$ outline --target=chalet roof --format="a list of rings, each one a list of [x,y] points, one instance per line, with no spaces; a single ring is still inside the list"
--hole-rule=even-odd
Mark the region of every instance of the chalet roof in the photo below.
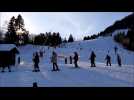
[[[0,44],[0,51],[9,51],[13,49],[14,48],[18,48],[13,44]]]

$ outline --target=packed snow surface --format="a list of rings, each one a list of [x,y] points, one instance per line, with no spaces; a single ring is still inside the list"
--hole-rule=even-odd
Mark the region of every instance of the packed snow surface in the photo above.
[[[101,37],[99,38],[94,40],[82,41],[77,41],[72,43],[68,43],[64,45],[63,45],[59,48],[54,49],[51,46],[49,50],[47,46],[37,46],[29,45],[23,46],[18,48],[20,52],[21,61],[20,65],[16,64],[16,66],[11,66],[12,72],[8,72],[8,70],[7,69],[5,73],[0,72],[0,86],[3,87],[32,87],[33,82],[37,82],[39,87],[127,87],[133,87],[134,85],[134,52],[126,50],[121,46],[113,41],[112,37]],[[33,64],[32,60],[33,52],[41,50],[41,49],[45,50],[44,58],[40,58],[40,61],[39,66],[41,71],[39,72],[32,72],[33,68]],[[74,51],[77,51],[79,55],[79,60],[78,64],[80,68],[74,68],[74,64],[69,64],[69,57],[68,60],[68,64],[64,64],[64,57],[74,56]],[[61,71],[52,72],[52,66],[50,58],[53,50],[57,52],[58,56],[58,63],[60,70]],[[96,67],[90,67],[90,63],[89,58],[90,55],[92,50],[95,52],[96,56]],[[119,47],[118,48],[118,52],[120,55],[122,59],[122,67],[119,67],[117,63],[116,55],[114,51],[115,46]],[[108,52],[108,50],[112,60],[112,66],[106,66],[106,64],[105,57]]]

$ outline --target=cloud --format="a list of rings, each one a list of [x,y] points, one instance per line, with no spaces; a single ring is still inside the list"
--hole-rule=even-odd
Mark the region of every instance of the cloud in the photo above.
[[[25,26],[30,32],[31,33],[37,34],[46,32],[51,31],[53,31],[60,32],[63,37],[68,37],[70,33],[74,35],[72,36],[75,36],[75,38],[81,38],[86,35],[91,35],[99,32],[103,30],[108,26],[118,19],[120,19],[129,14],[130,14],[129,12],[125,13],[125,12],[120,13],[106,12],[2,12],[1,20],[1,25],[3,25],[5,20],[9,21],[12,16],[18,17],[16,16],[19,14],[21,14],[24,19],[25,25]]]

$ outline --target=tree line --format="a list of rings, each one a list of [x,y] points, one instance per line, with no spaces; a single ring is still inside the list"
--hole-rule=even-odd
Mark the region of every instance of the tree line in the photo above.
[[[100,33],[96,34],[94,34],[90,36],[86,36],[82,39],[85,40],[90,40],[98,38],[100,35]]]
[[[63,38],[61,37],[59,32],[55,33],[57,32],[47,32],[45,33],[40,33],[40,34],[35,36],[33,40],[33,44],[39,45],[43,45],[56,46],[60,45],[61,43],[74,42],[74,39],[72,35],[70,33],[69,39],[68,37],[68,42],[65,37],[65,39],[61,39]]]
[[[134,28],[130,28],[127,33],[126,35],[124,32],[122,32],[116,33],[118,34],[114,36],[114,40],[119,43],[121,44],[126,48],[130,50],[133,50],[134,52]]]
[[[71,33],[68,39],[64,38],[66,39],[64,39],[61,37],[59,32],[51,32],[41,33],[37,35],[33,36],[33,38],[30,37],[29,32],[30,31],[27,31],[25,27],[24,20],[20,14],[19,14],[16,19],[13,15],[13,18],[12,16],[7,26],[7,31],[4,35],[4,38],[2,37],[3,33],[0,29],[0,43],[10,43],[18,45],[32,44],[39,45],[43,45],[56,46],[62,43],[73,42],[74,42],[74,38]]]

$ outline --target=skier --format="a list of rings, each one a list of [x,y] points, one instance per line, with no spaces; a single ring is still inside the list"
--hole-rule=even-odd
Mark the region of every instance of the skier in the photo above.
[[[39,66],[39,61],[40,63],[39,58],[38,52],[36,52],[34,58],[33,56],[34,68],[33,72],[37,72],[40,71]]]
[[[115,45],[114,50],[115,50],[115,54],[116,54],[118,49]]]
[[[39,52],[40,54],[41,59],[43,56],[43,51],[39,50],[41,51]]]
[[[20,55],[18,58],[18,64],[20,64]]]
[[[45,51],[44,49],[44,53],[45,55]]]
[[[67,57],[65,57],[65,64],[67,64]]]
[[[33,88],[37,88],[38,87],[37,82],[34,82],[33,84]]]
[[[78,60],[78,53],[76,52],[74,52],[74,62],[75,68],[78,68],[78,62],[77,64]]]
[[[121,67],[122,63],[121,65],[121,58],[119,54],[117,54],[117,61],[119,66]]]
[[[95,62],[96,55],[95,54],[93,50],[91,53],[91,55],[89,59],[91,60],[91,67],[96,67]]]
[[[53,64],[53,70],[51,71],[59,71],[59,69],[57,63],[57,53],[53,51],[52,54],[51,61]]]
[[[111,67],[111,57],[107,54],[105,59],[106,61],[106,66],[108,66],[108,63]]]
[[[70,64],[72,64],[72,56],[68,57],[70,58]]]
[[[50,47],[48,45],[48,51]]]
[[[11,72],[11,70],[10,65],[12,61],[10,61],[12,60],[7,58],[10,56],[7,55],[3,56],[0,60],[0,67],[2,67],[2,72],[6,72],[4,71],[6,67],[8,67],[8,71]],[[6,56],[6,57],[5,58],[5,56]]]
[[[6,66],[8,67],[8,71],[11,72],[11,70],[10,65],[2,64],[2,72],[6,72],[3,70],[7,67]]]

